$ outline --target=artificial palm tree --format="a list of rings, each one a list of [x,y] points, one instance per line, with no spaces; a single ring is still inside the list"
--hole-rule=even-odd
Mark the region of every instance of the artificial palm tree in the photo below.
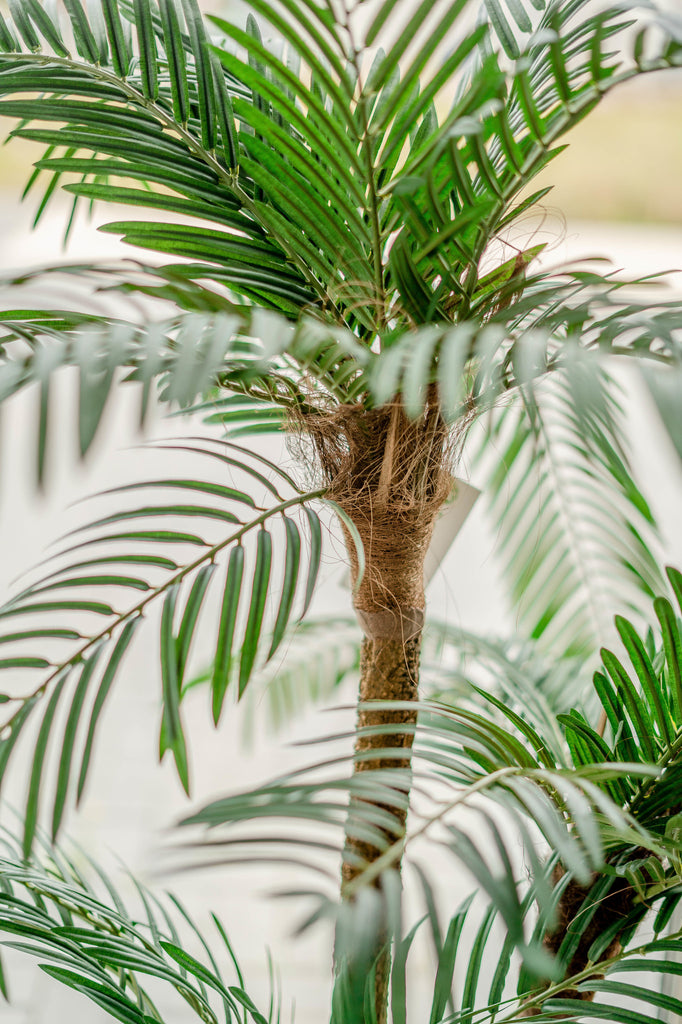
[[[288,815],[336,830],[343,866],[340,902],[321,889],[314,918],[332,916],[336,928],[334,1018],[339,1021],[405,1019],[405,965],[414,931],[402,932],[400,871],[410,790],[427,775],[455,790],[447,802],[411,811],[417,836],[445,828],[440,840],[471,870],[491,903],[469,956],[464,992],[454,997],[451,983],[467,906],[441,931],[429,878],[420,875],[438,961],[430,1020],[556,1019],[599,990],[637,996],[605,972],[631,967],[637,927],[655,903],[657,933],[666,927],[679,895],[676,775],[680,751],[682,643],[670,596],[680,596],[680,576],[662,577],[650,549],[651,513],[631,474],[620,433],[622,414],[605,359],[636,356],[674,438],[680,307],[636,300],[633,283],[587,268],[537,269],[541,246],[518,242],[518,225],[547,192],[532,180],[562,148],[561,140],[610,89],[636,75],[682,64],[681,25],[650,5],[594,10],[589,1],[487,0],[477,21],[468,1],[253,0],[245,28],[214,17],[207,29],[194,0],[67,0],[58,12],[39,0],[9,0],[9,18],[0,20],[0,113],[19,121],[13,134],[45,145],[28,188],[43,187],[38,216],[60,186],[80,202],[145,207],[146,219],[109,223],[104,229],[172,261],[54,268],[10,280],[15,308],[2,313],[0,388],[3,398],[31,384],[39,393],[37,476],[42,481],[49,458],[53,375],[64,364],[77,367],[80,451],[89,450],[111,387],[136,385],[143,419],[151,397],[220,419],[229,433],[178,444],[178,457],[194,455],[205,472],[118,487],[106,513],[69,543],[55,567],[6,603],[3,668],[38,673],[34,684],[7,695],[8,718],[0,748],[1,775],[20,737],[38,720],[20,853],[28,862],[36,840],[48,745],[58,758],[57,783],[46,815],[56,840],[67,804],[84,792],[102,710],[131,642],[155,603],[160,610],[161,754],[171,751],[185,789],[190,785],[180,703],[188,683],[190,648],[210,590],[222,589],[208,680],[216,725],[230,688],[241,698],[311,602],[321,555],[320,501],[339,516],[347,544],[360,642],[360,700],[353,756],[321,780],[318,769],[206,807],[187,822],[229,828]],[[215,1020],[204,985],[220,996],[227,1020],[240,1009],[262,1020],[247,994],[180,950],[168,919],[150,914],[144,938],[119,907],[112,922],[69,864],[20,866],[18,852],[6,860],[3,930],[28,937],[23,944],[58,962],[50,971],[126,1021],[160,1020],[138,977],[154,973],[176,986],[203,1020]],[[470,426],[483,415],[500,456],[490,483],[530,651],[474,644],[495,685],[438,688],[439,703],[419,702],[426,549]],[[661,639],[618,619],[633,673],[607,652],[592,700],[577,685],[601,631],[595,609],[643,608],[654,595]],[[116,298],[115,312],[26,308],[21,289],[68,272]],[[307,486],[234,439],[262,431],[287,431],[309,469]],[[481,793],[493,801],[477,810],[498,861],[448,815]],[[496,916],[508,934],[486,1001],[480,1005],[480,970]],[[524,889],[505,837],[510,818],[521,832],[534,877]],[[473,640],[442,627],[435,642],[466,657]],[[255,834],[225,840],[225,858],[253,855]],[[560,518],[555,504],[577,499],[590,514]],[[516,950],[522,957],[517,996],[506,995]],[[130,295],[144,298],[144,314],[124,317]],[[17,895],[23,888],[41,893],[36,910]],[[678,950],[678,934],[647,947]],[[566,672],[577,700],[564,702]],[[538,854],[538,830],[554,853]],[[615,1013],[596,1000],[591,1015]]]

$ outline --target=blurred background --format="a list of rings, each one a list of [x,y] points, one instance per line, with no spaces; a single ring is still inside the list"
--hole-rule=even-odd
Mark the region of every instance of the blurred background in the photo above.
[[[192,801],[185,800],[169,764],[157,765],[159,695],[151,630],[118,680],[103,726],[87,797],[80,812],[69,817],[66,832],[109,866],[120,860],[145,881],[177,891],[203,924],[212,908],[223,918],[244,965],[249,990],[268,1002],[267,947],[283,975],[283,1020],[288,1021],[294,1003],[298,1024],[316,1024],[327,1012],[330,943],[322,931],[291,941],[295,921],[288,905],[263,898],[276,881],[261,869],[158,877],[158,854],[167,827],[190,809],[223,792],[275,774],[302,759],[291,742],[320,733],[320,712],[310,708],[278,736],[255,716],[248,741],[241,708],[229,708],[217,733],[211,727],[205,693],[190,698],[185,714],[194,779]],[[527,230],[549,243],[552,263],[587,255],[605,255],[629,275],[682,268],[682,77],[667,74],[627,85],[608,99],[570,136],[570,148],[551,164],[536,187],[553,182],[554,189]],[[88,509],[68,507],[88,493],[134,477],[143,463],[126,392],[107,409],[99,444],[85,465],[77,463],[74,424],[59,420],[59,448],[44,495],[36,494],[31,463],[34,394],[21,395],[3,408],[0,442],[4,489],[0,496],[0,589],[4,597],[15,577],[39,560],[50,542],[88,516]],[[76,222],[66,254],[61,246],[68,205],[56,200],[37,230],[31,232],[36,200],[19,201],[37,151],[31,144],[16,139],[0,150],[0,270],[17,270],[55,261],[108,258],[131,253],[82,217]],[[483,502],[479,502],[430,585],[428,598],[440,615],[462,627],[500,635],[513,624],[496,563],[495,539],[485,521]],[[679,528],[682,474],[642,389],[630,381],[628,397],[632,445],[640,481],[660,521],[665,561],[682,567],[682,532]],[[0,1006],[2,1024],[96,1024],[106,1019],[91,1003],[65,991],[38,972],[25,957],[10,958],[11,1007]],[[321,615],[348,608],[340,541],[330,521],[322,583],[314,611]],[[204,431],[201,422],[156,417],[147,437],[183,436]],[[205,0],[203,9],[240,18],[243,4]],[[186,1021],[182,1003],[160,1003],[169,1024]],[[464,876],[448,878],[454,904],[469,888]],[[68,412],[74,385],[67,372],[63,379],[61,409]],[[21,802],[25,765],[21,766],[7,795]],[[284,447],[264,443],[262,449],[270,458],[290,459]],[[353,701],[352,679],[332,703]],[[682,294],[682,275],[670,275],[670,293]],[[97,208],[96,223],[112,219],[107,208]],[[0,135],[5,136],[12,126],[0,118]],[[352,724],[351,712],[333,720]],[[419,981],[413,999],[419,1008]]]

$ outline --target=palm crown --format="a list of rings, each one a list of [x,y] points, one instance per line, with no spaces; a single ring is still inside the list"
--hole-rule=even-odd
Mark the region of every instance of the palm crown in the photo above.
[[[48,817],[56,839],[70,793],[83,794],[102,710],[148,605],[160,604],[161,754],[170,749],[185,789],[190,786],[181,711],[192,642],[210,590],[222,586],[210,675],[213,718],[218,722],[230,685],[241,695],[311,602],[319,566],[322,530],[314,502],[327,502],[343,521],[362,633],[360,708],[355,754],[334,777],[300,776],[210,805],[189,821],[231,827],[250,818],[314,818],[336,830],[344,855],[342,904],[320,890],[318,914],[336,919],[338,976],[333,1009],[339,1020],[384,1019],[389,971],[394,1021],[404,1020],[404,970],[412,935],[399,932],[397,871],[407,847],[405,820],[413,770],[445,780],[456,790],[447,811],[483,792],[514,818],[535,869],[534,884],[521,896],[501,825],[487,810],[480,813],[502,861],[501,876],[461,827],[448,823],[446,846],[472,871],[493,904],[480,927],[458,1007],[450,990],[466,907],[455,914],[443,939],[426,875],[421,875],[438,961],[431,1020],[480,1009],[485,1021],[575,1011],[577,988],[634,995],[604,971],[634,956],[628,946],[649,904],[660,900],[656,930],[665,928],[680,893],[674,830],[669,830],[679,746],[681,641],[672,603],[657,597],[660,642],[619,619],[634,675],[607,651],[591,706],[547,712],[518,680],[521,662],[476,643],[478,662],[495,664],[499,696],[475,688],[437,705],[416,703],[423,608],[422,561],[435,516],[450,488],[452,461],[476,416],[494,410],[487,432],[504,451],[490,479],[524,627],[547,653],[584,656],[595,647],[593,565],[609,601],[625,587],[632,607],[668,588],[680,597],[680,575],[662,578],[648,544],[654,518],[630,473],[621,431],[622,412],[602,357],[638,357],[667,425],[676,427],[669,395],[679,359],[679,305],[633,299],[633,284],[583,267],[536,269],[541,245],[511,246],[501,263],[490,254],[548,190],[531,188],[533,179],[561,149],[561,139],[611,88],[637,74],[682,64],[681,26],[651,6],[633,17],[621,5],[594,13],[588,1],[488,0],[474,25],[468,0],[431,4],[253,0],[245,28],[215,17],[207,29],[194,0],[64,1],[61,18],[38,0],[9,0],[10,19],[0,19],[0,113],[18,120],[14,134],[45,145],[29,188],[43,187],[39,217],[60,185],[78,202],[115,202],[152,211],[145,219],[109,223],[104,228],[171,261],[48,269],[5,282],[17,296],[43,275],[74,273],[115,293],[160,299],[163,316],[142,320],[67,309],[11,309],[1,314],[0,388],[3,398],[32,383],[39,388],[37,476],[47,467],[53,373],[64,364],[78,368],[80,451],[91,447],[109,390],[122,379],[139,384],[142,417],[155,389],[163,402],[207,410],[230,428],[227,440],[185,440],[177,450],[203,463],[205,475],[145,481],[118,489],[118,505],[68,545],[56,567],[6,604],[3,667],[40,673],[33,686],[12,697],[0,754],[1,774],[28,722],[39,718],[21,848],[27,858],[35,842],[48,742],[58,748],[58,780]],[[238,1003],[258,1021],[254,1006],[162,939],[150,918],[151,947],[126,925],[116,930],[119,964],[107,943],[45,926],[14,896],[5,930],[32,929],[33,949],[69,960],[62,977],[125,1021],[156,1019],[151,1003],[106,989],[116,962],[134,991],[135,971],[169,977],[168,957],[221,996],[227,1020]],[[307,490],[282,469],[236,443],[235,435],[285,429],[309,441],[318,478]],[[477,1003],[481,965],[496,914],[509,935],[486,1001]],[[556,502],[575,500],[576,483],[591,511],[586,550],[557,520]],[[537,468],[557,444],[568,464],[570,499]],[[517,999],[503,1003],[514,947],[524,958]],[[445,816],[438,806],[423,811],[417,834],[429,833]],[[582,918],[552,938],[558,914],[584,906]],[[529,815],[557,855],[541,864]],[[540,494],[540,545],[529,535],[529,509]],[[469,640],[443,630],[440,642],[465,653]],[[12,892],[36,881],[6,868]],[[589,724],[587,707],[603,709],[600,729]],[[206,992],[190,992],[204,1020]],[[538,987],[537,976],[554,976],[554,989]],[[127,507],[139,488],[154,496]],[[77,909],[91,898],[70,892]]]

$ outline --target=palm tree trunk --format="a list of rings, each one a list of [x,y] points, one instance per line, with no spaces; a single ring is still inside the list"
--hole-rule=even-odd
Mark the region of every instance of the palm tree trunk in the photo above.
[[[390,701],[411,702],[417,700],[421,631],[404,641],[390,638],[365,636],[362,643],[359,700],[355,746],[354,773],[385,769],[408,769],[417,713],[409,709],[390,710],[383,706],[381,710],[372,710],[370,703]],[[342,882],[344,888],[381,855],[381,849],[353,834],[354,803],[350,808],[342,871]],[[387,1024],[391,954],[388,936],[379,922],[374,985],[374,1005],[377,1024]],[[391,802],[390,806],[378,803],[374,806],[389,813],[395,825],[384,831],[385,843],[389,845],[399,840],[404,833],[408,809],[406,793],[403,806]],[[367,759],[367,751],[382,750],[383,755]],[[391,868],[400,871],[400,861],[393,861]],[[389,732],[375,732],[376,726],[389,728]],[[396,748],[396,755],[387,755],[386,748]],[[374,883],[378,888],[382,885],[379,877]],[[399,803],[404,790],[397,793]]]
[[[449,431],[441,416],[434,388],[420,418],[409,420],[400,401],[370,411],[359,406],[342,406],[332,413],[306,416],[300,427],[312,441],[329,486],[328,494],[352,521],[362,542],[365,566],[362,575],[357,550],[350,533],[346,531],[356,614],[363,633],[354,768],[354,773],[401,769],[391,806],[374,805],[378,811],[389,811],[393,819],[381,837],[388,845],[400,839],[405,829],[409,791],[409,766],[417,714],[403,705],[418,700],[420,650],[425,605],[424,563],[437,513],[453,483],[446,466]],[[342,890],[347,899],[349,885],[381,855],[381,849],[354,833],[354,812],[363,810],[358,796],[349,807],[342,875]],[[376,954],[374,1009],[378,1024],[386,1023],[391,960],[387,934],[379,921]],[[370,706],[380,702],[403,702],[400,708]],[[399,860],[390,866],[400,871]]]

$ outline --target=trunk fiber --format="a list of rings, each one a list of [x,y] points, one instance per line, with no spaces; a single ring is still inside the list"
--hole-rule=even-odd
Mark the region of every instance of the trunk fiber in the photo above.
[[[415,702],[418,698],[420,650],[424,611],[423,566],[433,523],[408,524],[398,517],[393,521],[374,520],[364,523],[356,516],[355,523],[362,537],[366,559],[365,573],[354,600],[356,615],[364,633],[361,650],[359,698],[355,746],[354,773],[390,769],[408,769],[417,713],[409,709],[372,708],[372,702]],[[353,808],[351,804],[342,872],[342,883],[347,885],[380,856],[381,850],[352,834]],[[374,990],[374,1005],[378,1024],[387,1024],[391,954],[388,940],[385,934],[378,942]],[[384,830],[385,842],[390,846],[404,835],[407,815],[407,798],[404,807],[375,805],[391,814],[395,823],[393,828]],[[366,756],[373,750],[378,750],[376,759]],[[391,867],[399,871],[400,863],[395,861]],[[357,564],[352,575],[357,579]]]
[[[415,702],[418,696],[420,647],[424,615],[424,563],[438,509],[449,493],[452,482],[446,468],[449,432],[441,417],[436,392],[432,389],[421,417],[409,420],[400,401],[374,409],[343,405],[334,412],[307,415],[301,423],[302,432],[311,440],[329,487],[328,494],[353,522],[362,542],[365,566],[361,577],[355,542],[346,531],[354,595],[354,609],[363,632],[354,773],[402,768],[395,790],[401,809],[374,804],[377,809],[394,815],[382,838],[389,846],[404,835],[409,795],[409,774],[406,782],[417,715],[410,709],[371,708],[374,702]],[[343,891],[380,856],[381,850],[353,832],[354,809],[359,812],[368,805],[354,796],[349,809],[342,873]],[[373,1004],[378,1024],[386,1024],[391,961],[389,936],[379,920]],[[384,729],[381,735],[368,735],[375,726]],[[355,978],[353,982],[364,988],[365,978]],[[379,752],[391,747],[391,756]],[[400,871],[399,860],[390,866]]]

